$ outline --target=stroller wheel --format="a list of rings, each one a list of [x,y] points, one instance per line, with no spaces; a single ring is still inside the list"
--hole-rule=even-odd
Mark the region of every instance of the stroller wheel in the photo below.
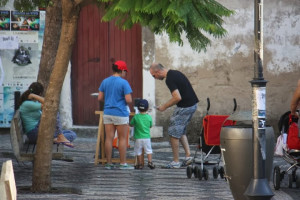
[[[296,188],[300,188],[300,173],[297,173],[296,176]]]
[[[274,189],[277,190],[280,188],[280,180],[281,182],[280,174],[280,170],[279,166],[275,166],[274,168],[273,175],[273,181]]]
[[[293,175],[292,174],[288,174],[288,187],[291,188],[292,188],[293,182]]]
[[[198,169],[197,175],[199,180],[202,180],[203,174],[202,170],[203,169],[199,168]]]
[[[192,167],[191,166],[187,166],[186,171],[187,177],[190,178],[191,178],[193,171]]]
[[[218,178],[218,174],[219,172],[217,167],[214,167],[213,170],[213,175],[214,179],[217,179]]]
[[[209,174],[208,175],[208,170],[205,168],[203,168],[203,175],[205,180],[208,180]]]
[[[194,166],[194,177],[197,178],[198,178],[198,173],[199,169],[198,171],[198,166]]]
[[[219,171],[221,179],[222,178],[223,180],[225,172],[224,167],[220,167]]]

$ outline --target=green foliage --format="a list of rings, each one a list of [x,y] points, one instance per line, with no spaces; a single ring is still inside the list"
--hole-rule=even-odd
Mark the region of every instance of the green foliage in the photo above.
[[[8,1],[9,0],[0,0],[0,7],[4,7]]]
[[[39,7],[46,7],[52,2],[49,0],[14,0],[14,8],[19,11],[29,11],[36,10],[38,6]],[[8,1],[9,0],[0,0],[0,7],[2,7],[6,5]]]
[[[234,12],[226,8],[216,1],[214,0],[97,0],[100,2],[106,2],[105,13],[102,19],[104,21],[108,21],[115,20],[116,25],[123,29],[129,29],[135,24],[140,24],[143,26],[148,26],[154,33],[159,34],[166,32],[168,35],[171,42],[175,42],[182,46],[183,42],[181,36],[184,32],[192,48],[197,51],[206,50],[206,48],[210,43],[210,41],[205,34],[206,33],[216,38],[224,37],[227,32],[222,26],[223,22],[223,18],[232,15]]]

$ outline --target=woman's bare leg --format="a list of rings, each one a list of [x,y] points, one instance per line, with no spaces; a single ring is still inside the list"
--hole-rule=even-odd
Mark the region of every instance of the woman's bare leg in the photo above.
[[[112,124],[105,124],[105,151],[107,162],[108,163],[112,163],[111,159],[112,157],[112,147],[113,141],[115,134],[115,126]]]
[[[126,124],[124,125],[117,125],[117,130],[119,142],[118,147],[119,152],[120,156],[120,164],[122,164],[126,163],[126,158],[127,142],[127,134],[129,126]]]

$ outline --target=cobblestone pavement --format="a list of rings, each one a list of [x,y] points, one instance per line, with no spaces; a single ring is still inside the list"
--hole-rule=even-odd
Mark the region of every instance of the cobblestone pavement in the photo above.
[[[171,148],[167,142],[157,142],[153,143],[153,162],[157,165],[156,169],[152,170],[146,167],[142,170],[107,170],[101,165],[94,165],[94,161],[96,138],[76,138],[74,149],[65,147],[65,155],[73,157],[74,162],[56,161],[52,161],[52,175],[51,173],[53,193],[42,194],[32,193],[27,189],[31,186],[32,178],[32,162],[18,163],[13,159],[9,134],[0,134],[0,164],[9,159],[13,160],[13,164],[18,194],[18,200],[29,199],[205,199],[221,200],[233,199],[228,182],[220,178],[214,179],[212,176],[212,167],[208,165],[209,173],[209,178],[207,181],[198,179],[193,177],[189,179],[186,174],[186,168],[176,169],[166,169],[160,168],[172,160]],[[270,187],[274,193],[273,200],[280,200],[299,199],[300,193],[300,189],[292,188],[288,188],[286,177],[281,184],[281,189],[277,191],[273,191],[273,185],[270,181]],[[274,165],[286,166],[286,163],[280,158],[274,157]],[[132,147],[128,152],[128,158],[133,156]],[[182,159],[184,156],[182,148],[181,147],[180,155]],[[195,149],[195,145],[191,145],[192,153]],[[115,152],[116,157],[118,152]]]

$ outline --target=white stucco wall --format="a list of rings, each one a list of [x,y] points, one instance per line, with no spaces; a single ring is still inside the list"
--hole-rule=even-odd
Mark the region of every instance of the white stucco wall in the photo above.
[[[190,131],[196,132],[200,130],[201,118],[206,114],[206,98],[209,97],[211,101],[211,105],[210,114],[231,114],[233,106],[232,98],[237,98],[238,110],[251,110],[252,102],[251,86],[249,82],[254,78],[254,1],[240,0],[227,1],[221,0],[219,2],[228,8],[235,11],[235,14],[225,19],[224,27],[228,32],[225,37],[217,39],[210,37],[212,45],[207,47],[207,51],[198,53],[191,49],[187,40],[183,37],[184,42],[183,47],[173,43],[169,43],[168,35],[155,35],[155,62],[160,62],[168,68],[177,69],[185,73],[190,80],[200,100],[198,110],[192,120],[192,127]],[[267,81],[267,122],[277,128],[277,123],[279,116],[289,109],[289,102],[293,91],[300,76],[300,51],[299,47],[300,39],[299,33],[300,29],[300,1],[296,0],[264,0],[263,5],[264,18],[263,35],[264,55],[263,59],[264,77]],[[156,104],[160,104],[166,101],[170,96],[166,95],[169,92],[163,81],[156,81]],[[163,126],[165,131],[168,123],[168,119],[173,109],[169,110],[156,116],[157,125]]]
[[[169,43],[167,34],[159,35],[155,35],[155,41],[156,49],[167,49],[167,53],[163,56],[168,56],[168,63],[171,67],[176,69],[184,67],[195,68],[193,67],[211,69],[216,67],[209,61],[216,60],[226,60],[230,63],[230,58],[235,54],[239,53],[244,57],[253,56],[254,40],[254,1],[243,0],[237,1],[232,1],[220,0],[219,2],[228,8],[235,11],[235,14],[228,18],[225,18],[224,28],[229,32],[224,38],[216,39],[209,37],[211,40],[211,46],[208,47],[206,52],[197,53],[191,49],[187,40],[183,35],[184,45],[180,46],[174,43]],[[263,5],[264,7],[264,25],[263,29],[264,41],[264,51],[268,54],[272,53],[272,59],[265,59],[265,69],[274,74],[279,74],[283,72],[294,72],[299,65],[300,58],[299,53],[299,47],[300,39],[299,35],[300,27],[300,1],[296,0],[290,0],[286,1],[278,0],[265,0]],[[207,66],[207,62],[212,64]]]
[[[73,123],[72,114],[72,104],[71,97],[72,99],[71,92],[71,65],[69,62],[68,69],[63,85],[60,100],[60,106],[59,108],[62,121],[62,125],[65,127],[72,127]]]

